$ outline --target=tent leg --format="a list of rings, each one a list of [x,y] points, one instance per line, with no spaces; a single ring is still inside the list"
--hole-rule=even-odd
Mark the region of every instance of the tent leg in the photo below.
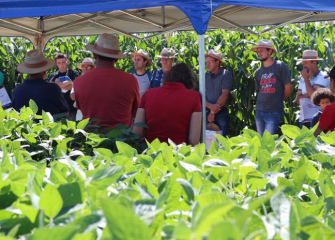
[[[206,89],[205,84],[205,50],[204,35],[200,35],[198,36],[199,48],[199,88],[202,98],[202,124],[202,137],[201,142],[205,143],[206,141],[206,100],[205,93]]]

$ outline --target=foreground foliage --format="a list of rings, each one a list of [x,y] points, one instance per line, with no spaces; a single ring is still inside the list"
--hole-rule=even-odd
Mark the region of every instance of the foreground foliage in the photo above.
[[[126,143],[132,137],[122,138],[116,133],[110,135],[87,132],[88,121],[74,122],[56,122],[46,113],[35,117],[36,107],[32,101],[29,108],[23,108],[20,113],[0,109],[0,144],[1,148],[0,189],[0,239],[197,239],[331,239],[335,237],[335,187],[334,182],[335,152],[335,132],[315,139],[311,130],[288,125],[282,126],[283,136],[272,136],[267,133],[261,138],[254,130],[244,129],[241,135],[228,139],[217,136],[221,146],[214,141],[207,154],[203,143],[194,147],[162,143],[155,139],[142,154]],[[102,145],[106,142],[114,141],[115,145]]]

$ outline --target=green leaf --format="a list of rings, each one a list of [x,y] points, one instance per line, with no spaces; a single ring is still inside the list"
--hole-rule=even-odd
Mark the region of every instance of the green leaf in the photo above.
[[[56,138],[61,134],[61,130],[62,128],[60,123],[58,123],[50,130],[50,134],[51,138]]]
[[[124,172],[124,167],[122,166],[116,166],[112,167],[107,167],[99,169],[91,176],[92,178],[91,182],[90,184],[95,187],[99,189],[105,189],[112,184],[116,182],[116,181]]]
[[[290,125],[284,125],[280,127],[282,128],[281,129],[284,135],[285,135],[291,139],[294,139],[301,134],[301,131],[299,127]]]
[[[137,152],[136,149],[133,148],[129,145],[123,142],[116,141],[116,145],[119,152],[120,153],[124,154],[128,157],[131,158],[135,156],[136,156]]]
[[[277,232],[281,237],[283,239],[288,239],[289,237],[289,233],[287,229],[289,228],[290,222],[290,214],[291,204],[287,199],[284,193],[278,193],[271,198],[270,203],[274,213],[275,219],[278,221],[274,222]]]
[[[85,118],[87,119],[84,119],[77,124],[77,129],[85,129],[85,128],[87,125],[89,121],[89,118]]]
[[[145,225],[143,221],[140,220],[138,216],[136,216],[132,210],[117,202],[110,199],[101,199],[101,205],[102,209],[107,220],[107,226],[113,239],[141,240],[145,240],[152,239],[151,232],[148,226]]]
[[[46,113],[43,109],[42,111],[42,119],[43,125],[47,126],[50,122],[50,119],[49,114],[51,113]],[[50,116],[52,117],[51,114]]]
[[[31,99],[29,101],[29,107],[33,112],[35,115],[38,111],[38,107],[36,103]]]
[[[50,184],[47,184],[40,196],[40,200],[39,205],[42,210],[44,210],[45,213],[48,217],[53,218],[58,214],[61,209],[63,205],[63,201],[61,196],[59,192],[55,187]]]
[[[58,190],[62,198],[63,204],[62,208],[74,206],[78,204],[83,203],[84,195],[85,195],[84,188],[84,183],[82,182],[72,182],[74,183],[63,184],[58,187]]]
[[[194,190],[192,186],[189,182],[184,179],[177,179],[177,182],[180,183],[186,193],[189,202],[194,201]]]
[[[209,234],[208,240],[218,240],[216,239],[225,240],[236,240],[243,239],[241,235],[241,231],[236,225],[233,221],[223,221],[219,223],[214,225],[211,230]]]

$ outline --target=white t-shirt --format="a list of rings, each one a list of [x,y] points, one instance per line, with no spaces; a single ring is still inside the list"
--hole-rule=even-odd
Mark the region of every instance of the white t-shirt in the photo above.
[[[309,121],[313,120],[312,119],[314,114],[315,114],[319,111],[320,107],[313,104],[313,103],[310,98],[301,98],[300,101],[300,122]],[[322,87],[329,88],[330,83],[329,78],[325,78],[325,74],[320,71],[319,71],[318,75],[312,78],[310,78],[310,82],[312,87],[316,85]],[[299,82],[298,91],[302,91],[302,94],[308,93],[307,92],[305,84],[303,77],[301,77]]]
[[[136,78],[138,82],[139,86],[140,96],[142,97],[145,92],[149,89],[150,85],[150,80],[148,74],[146,73],[143,75],[137,75],[135,71],[133,74]]]

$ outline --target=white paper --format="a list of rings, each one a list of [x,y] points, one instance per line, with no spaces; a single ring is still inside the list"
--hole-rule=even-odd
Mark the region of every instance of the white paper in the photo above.
[[[3,107],[7,106],[11,104],[11,100],[5,88],[3,87],[4,88],[0,88],[0,99],[2,107]]]

